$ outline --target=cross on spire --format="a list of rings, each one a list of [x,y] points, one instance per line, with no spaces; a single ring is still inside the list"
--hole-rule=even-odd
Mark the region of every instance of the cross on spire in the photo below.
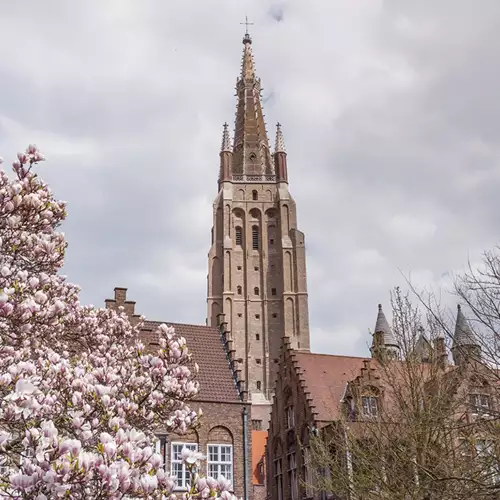
[[[246,29],[245,34],[248,35],[249,33],[248,27],[249,25],[253,25],[255,24],[248,21],[248,16],[245,16],[245,22],[240,23],[240,25],[245,25]]]

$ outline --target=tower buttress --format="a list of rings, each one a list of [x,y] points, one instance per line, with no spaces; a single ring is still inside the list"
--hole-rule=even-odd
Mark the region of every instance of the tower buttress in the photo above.
[[[252,419],[262,421],[263,429],[267,427],[282,336],[289,337],[293,348],[308,350],[310,346],[305,248],[304,234],[297,229],[296,206],[288,188],[287,160],[281,127],[278,126],[274,159],[271,154],[261,101],[261,85],[256,73],[250,36],[246,33],[243,39],[243,55],[240,75],[236,83],[237,103],[233,143],[232,147],[227,125],[224,125],[220,156],[219,189],[213,205],[212,243],[209,254],[207,322],[216,327],[219,313],[224,314],[231,336],[236,359],[242,359],[242,376],[246,381],[252,408]]]

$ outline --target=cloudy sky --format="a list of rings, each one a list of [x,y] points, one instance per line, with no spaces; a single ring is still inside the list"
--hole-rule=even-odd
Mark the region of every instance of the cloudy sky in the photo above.
[[[263,82],[266,119],[271,133],[277,120],[282,123],[288,150],[290,187],[298,206],[299,227],[306,233],[312,347],[316,352],[365,354],[379,301],[389,310],[389,290],[408,274],[418,287],[446,288],[450,275],[497,243],[500,232],[500,97],[500,2],[496,0],[277,0],[181,0],[0,1],[0,153],[7,161],[29,142],[36,142],[49,159],[40,169],[58,197],[67,201],[70,215],[64,227],[69,243],[65,272],[71,281],[82,285],[82,302],[102,305],[116,286],[126,286],[139,311],[152,319],[197,323],[205,322],[207,257],[210,241],[212,202],[215,196],[222,122],[235,119],[234,87],[240,64],[245,13],[255,24],[251,30],[258,73]]]

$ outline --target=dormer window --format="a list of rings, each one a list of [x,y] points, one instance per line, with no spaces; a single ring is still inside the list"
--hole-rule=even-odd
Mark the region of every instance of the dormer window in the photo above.
[[[491,402],[489,394],[470,394],[470,404],[474,413],[488,413],[491,408]]]
[[[369,396],[362,396],[361,400],[362,404],[362,412],[363,416],[368,417],[377,417],[378,413],[378,397],[373,395]]]
[[[257,190],[253,190],[252,193],[252,200],[257,201],[258,199],[258,194]]]

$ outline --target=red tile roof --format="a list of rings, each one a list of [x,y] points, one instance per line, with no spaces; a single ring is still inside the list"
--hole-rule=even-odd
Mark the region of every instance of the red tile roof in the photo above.
[[[344,394],[347,382],[351,381],[357,377],[367,358],[319,354],[300,351],[293,351],[295,358],[298,362],[297,368],[303,375],[306,387],[306,391],[310,392],[318,421],[329,422],[339,417],[339,405]]]
[[[192,361],[199,364],[199,371],[198,380],[200,384],[200,391],[196,399],[197,401],[212,402],[241,402],[233,376],[218,329],[201,325],[194,325],[165,322],[146,321],[141,335],[144,342],[149,343],[157,341],[152,333],[160,324],[164,323],[175,328],[176,333],[185,338],[189,350],[192,354]]]

